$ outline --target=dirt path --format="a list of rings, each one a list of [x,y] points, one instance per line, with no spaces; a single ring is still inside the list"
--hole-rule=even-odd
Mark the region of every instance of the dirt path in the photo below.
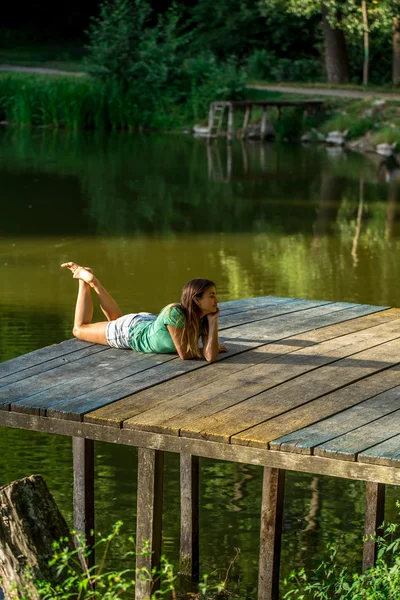
[[[256,89],[268,91],[275,91],[284,92],[290,94],[297,94],[317,96],[323,96],[349,98],[376,98],[395,101],[400,101],[400,94],[371,91],[364,91],[341,89],[311,88],[283,86],[277,85],[257,85],[255,84],[246,86],[251,89]]]
[[[65,71],[61,70],[42,67],[37,67],[17,66],[4,64],[0,64],[0,71],[15,72],[37,73],[42,74],[55,74],[75,76],[81,76],[86,73],[81,72],[77,72]]]
[[[316,96],[322,96],[348,98],[376,98],[395,101],[400,101],[400,94],[371,91],[367,91],[342,89],[310,88],[290,86],[270,85],[264,85],[250,84],[246,88],[270,91],[277,91],[290,94],[296,94]],[[83,72],[74,72],[42,67],[35,67],[19,66],[4,64],[0,64],[0,71],[33,73],[44,74],[54,74],[74,76],[81,76],[86,74]]]

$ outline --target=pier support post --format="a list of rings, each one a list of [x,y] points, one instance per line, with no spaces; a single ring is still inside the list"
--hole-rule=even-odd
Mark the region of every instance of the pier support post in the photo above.
[[[262,117],[261,122],[261,129],[260,133],[261,141],[263,141],[265,140],[267,125],[267,111],[266,107],[263,107]]]
[[[180,454],[180,482],[181,504],[181,524],[180,547],[180,570],[183,576],[186,580],[197,581],[199,577],[199,457],[184,453]]]
[[[381,526],[384,520],[385,488],[385,484],[373,482],[366,482],[366,499],[365,510],[364,533],[364,538],[370,538],[373,534],[381,535]],[[363,558],[363,562],[362,566],[363,572],[374,566],[376,560],[377,546],[376,542],[372,539],[367,539],[364,543]]]
[[[228,115],[228,121],[227,134],[227,138],[228,142],[231,142],[233,137],[233,122],[234,124],[233,115],[233,106],[229,104]]]
[[[74,527],[75,531],[83,533],[85,537],[87,546],[92,546],[94,539],[93,533],[94,529],[94,440],[77,437],[72,437],[73,466],[74,478]],[[92,552],[86,560],[89,568],[94,565],[94,552]]]
[[[213,134],[212,133],[214,125],[215,112],[215,108],[213,104],[211,104],[209,110],[209,115],[208,128],[207,139],[209,143],[211,139]]]
[[[138,448],[138,473],[137,506],[136,547],[137,556],[136,561],[137,579],[136,577],[135,600],[143,600],[149,598],[154,588],[151,579],[151,572],[153,567],[160,568],[161,551],[163,488],[164,455],[162,451],[145,448]]]
[[[251,117],[252,107],[251,105],[250,105],[246,107],[245,112],[244,118],[242,135],[241,136],[244,140],[247,134],[247,130],[250,118]]]
[[[284,488],[285,471],[280,469],[264,467],[262,498],[261,523],[260,538],[259,573],[258,600],[278,600],[279,594],[279,575],[281,540],[283,510]]]

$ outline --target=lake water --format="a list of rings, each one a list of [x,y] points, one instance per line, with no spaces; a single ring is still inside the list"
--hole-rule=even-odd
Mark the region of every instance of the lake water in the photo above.
[[[139,135],[130,133],[78,135],[40,130],[0,130],[0,184],[2,209],[0,227],[0,362],[70,337],[77,285],[58,265],[68,259],[92,266],[125,312],[158,311],[167,303],[178,300],[184,282],[199,275],[216,280],[220,301],[264,295],[271,295],[399,306],[400,223],[398,213],[399,184],[395,165],[375,155],[364,156],[318,146],[309,147],[235,142],[230,152],[222,141],[209,147],[204,140],[179,135]],[[241,598],[255,598],[256,590],[262,469],[256,467],[201,459],[201,572],[223,578],[237,547],[241,552],[229,577],[232,589]],[[358,569],[362,551],[364,483],[287,472],[282,559],[282,576],[294,568],[315,565],[327,555],[326,542],[337,541],[342,547],[341,560]],[[70,439],[64,437],[0,428],[0,484],[37,472],[41,472],[70,523],[72,514],[72,471]],[[96,442],[96,527],[106,534],[117,519],[123,519],[127,535],[135,532],[136,450]],[[179,550],[179,461],[177,455],[167,454],[163,552],[177,565]],[[395,520],[397,489],[388,487],[387,516]],[[122,537],[109,557],[117,565],[129,543]]]

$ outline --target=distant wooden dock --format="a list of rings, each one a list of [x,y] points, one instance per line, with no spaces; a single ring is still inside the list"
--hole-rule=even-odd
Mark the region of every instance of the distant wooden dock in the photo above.
[[[244,110],[244,116],[243,125],[241,131],[241,138],[246,139],[253,108],[257,107],[262,109],[260,129],[260,140],[265,140],[267,129],[267,109],[273,107],[277,110],[278,119],[280,118],[283,107],[301,107],[306,113],[310,113],[321,107],[324,101],[320,100],[311,99],[295,100],[281,100],[255,100],[223,101],[215,101],[210,104],[209,111],[209,117],[207,133],[208,140],[219,137],[223,130],[222,126],[224,121],[225,113],[227,110],[227,117],[226,134],[229,142],[231,141],[234,133],[234,110]]]
[[[231,350],[212,365],[202,361],[183,361],[174,355],[148,355],[69,340],[0,364],[0,425],[72,436],[73,442],[75,527],[88,534],[94,523],[94,495],[93,440],[138,446],[137,546],[140,552],[143,540],[151,540],[153,555],[138,558],[139,567],[158,563],[161,548],[163,451],[178,452],[181,458],[181,557],[185,570],[197,577],[199,565],[198,494],[199,456],[258,465],[264,468],[261,516],[259,586],[258,600],[277,599],[278,591],[280,543],[285,470],[291,470],[366,481],[365,534],[373,533],[382,522],[385,484],[400,485],[400,310],[386,307],[272,297],[263,297],[222,303],[220,320],[221,338]],[[364,570],[374,563],[376,549],[372,540],[364,544]],[[136,600],[149,597],[149,583],[138,582]]]

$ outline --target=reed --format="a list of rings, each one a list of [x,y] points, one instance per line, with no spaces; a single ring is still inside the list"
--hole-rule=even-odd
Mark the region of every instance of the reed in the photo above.
[[[115,83],[98,80],[90,77],[62,77],[9,75],[0,77],[0,119],[12,125],[77,129],[116,129],[133,128],[141,126],[149,126],[157,107],[141,107],[136,97],[133,89],[123,90]]]
[[[77,76],[12,74],[0,75],[0,119],[15,125],[78,129],[134,129],[139,127],[171,130],[189,126],[207,116],[210,102],[214,100],[235,99],[243,98],[245,93],[245,74],[232,60],[220,65],[213,56],[206,55],[184,61],[177,71],[177,75],[168,82],[156,79],[149,81],[141,77],[125,81],[111,77],[84,75]]]

